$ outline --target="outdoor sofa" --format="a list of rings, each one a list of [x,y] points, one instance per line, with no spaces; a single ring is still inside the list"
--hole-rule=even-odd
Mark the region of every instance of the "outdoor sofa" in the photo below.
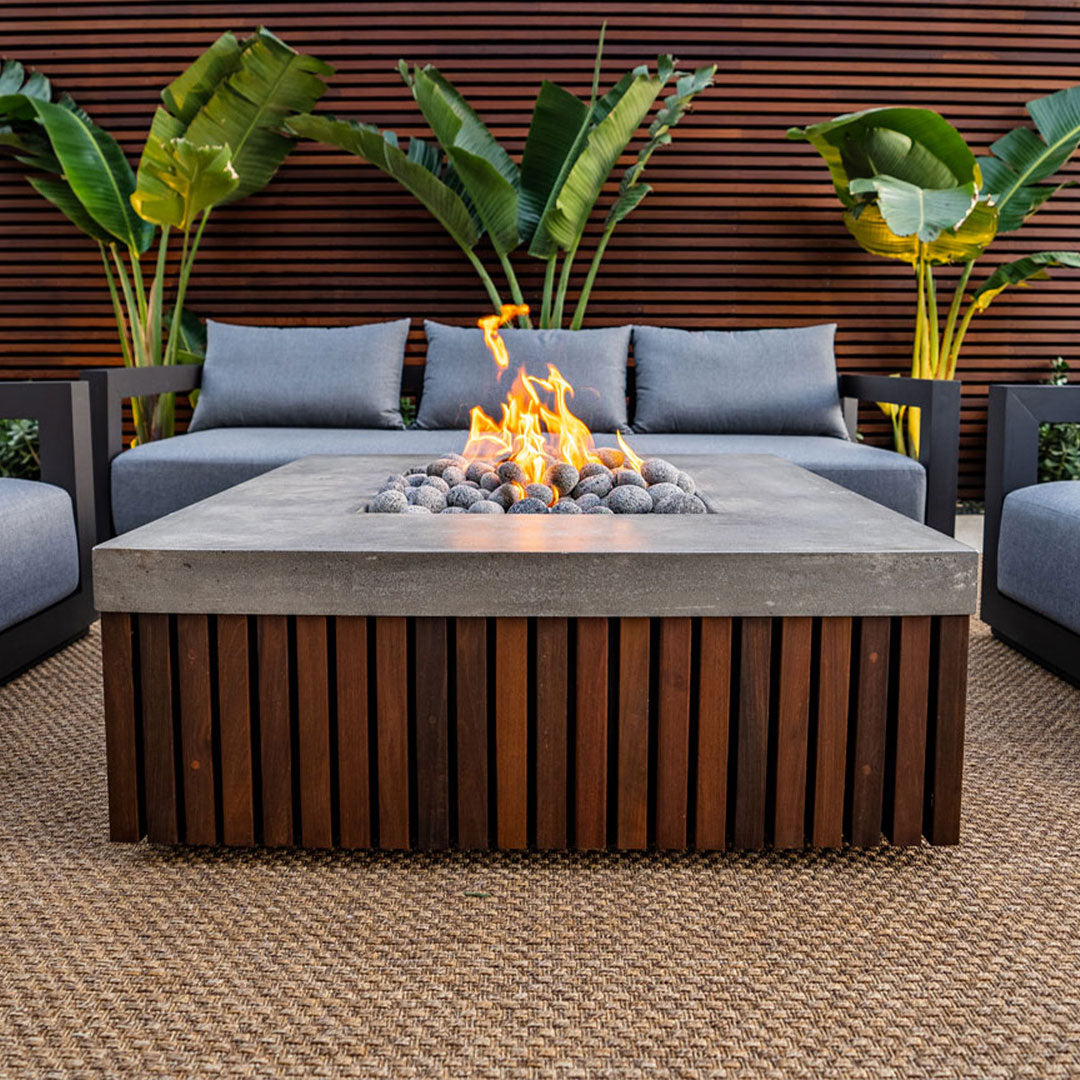
[[[85,632],[95,617],[90,580],[90,552],[95,539],[88,386],[80,382],[0,382],[0,418],[39,420],[41,481],[0,478],[0,681],[4,681]]]
[[[1080,685],[1080,481],[1037,482],[1040,424],[1080,422],[1080,386],[999,385],[990,388],[989,401],[986,480],[986,503],[981,618],[991,626],[994,635],[1071,682]]]
[[[246,328],[211,322],[207,364],[160,368],[87,370],[95,435],[94,465],[100,539],[123,533],[298,458],[315,454],[411,454],[420,462],[465,446],[469,403],[505,393],[508,384],[496,383],[479,331],[427,323],[427,365],[403,364],[409,320],[350,328]],[[760,453],[777,455],[951,536],[956,503],[960,389],[958,383],[836,373],[830,326],[730,334],[633,327],[634,361],[629,363],[630,327],[577,331],[504,331],[514,369],[519,355],[529,359],[529,370],[552,358],[578,390],[571,405],[592,428],[598,445],[615,445],[615,427],[626,430],[632,447],[643,457],[693,453]],[[189,433],[124,450],[121,411],[126,398],[169,392],[202,391]],[[854,424],[859,401],[901,403],[922,409],[922,434],[919,461],[854,440]],[[364,332],[380,336],[359,365],[341,362],[340,349],[364,349]],[[397,411],[402,394],[418,401],[417,424],[404,430]],[[589,396],[579,372],[605,391]],[[803,418],[816,409],[822,416],[802,431]],[[714,363],[715,355],[741,360],[735,367]]]

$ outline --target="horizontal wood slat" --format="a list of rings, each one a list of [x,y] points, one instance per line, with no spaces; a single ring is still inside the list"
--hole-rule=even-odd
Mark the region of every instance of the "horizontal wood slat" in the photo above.
[[[393,128],[403,138],[426,130],[394,67],[399,57],[437,64],[473,100],[512,153],[520,153],[536,87],[545,76],[587,95],[597,29],[608,19],[604,80],[670,49],[686,67],[717,61],[718,79],[647,170],[655,192],[616,233],[593,293],[589,325],[641,321],[687,327],[745,328],[837,321],[839,366],[847,371],[903,371],[909,354],[915,299],[906,267],[862,253],[845,231],[825,168],[810,146],[785,141],[785,127],[880,104],[924,105],[942,110],[978,151],[1025,119],[1023,102],[1075,83],[1080,12],[1070,0],[986,4],[942,3],[605,3],[443,2],[181,3],[8,3],[0,13],[2,52],[44,71],[119,139],[133,161],[141,147],[160,89],[220,32],[264,25],[338,68],[323,108]],[[187,297],[191,311],[235,322],[338,324],[414,316],[407,360],[423,361],[422,317],[467,320],[486,307],[486,295],[452,243],[419,206],[375,170],[324,147],[304,143],[266,191],[214,214]],[[119,361],[111,311],[95,247],[28,187],[16,162],[0,160],[0,378],[69,377],[79,368]],[[1059,270],[1054,280],[1006,295],[974,323],[965,347],[961,495],[981,492],[986,386],[997,381],[1042,381],[1057,354],[1080,365],[1080,276]],[[1034,251],[1076,247],[1080,189],[1064,189],[1023,231],[997,240],[984,267]],[[860,417],[869,441],[888,444],[885,420],[870,406]],[[523,287],[530,298],[538,294],[541,264],[521,255]],[[576,264],[584,272],[603,218],[597,213]]]

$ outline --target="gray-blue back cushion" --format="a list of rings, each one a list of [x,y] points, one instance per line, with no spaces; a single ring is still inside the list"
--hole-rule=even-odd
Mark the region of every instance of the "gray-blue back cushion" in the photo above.
[[[422,396],[416,426],[425,429],[468,429],[471,408],[479,404],[493,419],[501,418],[500,408],[521,366],[530,375],[547,379],[549,364],[555,366],[574,389],[574,396],[567,401],[572,412],[594,431],[627,429],[626,378],[631,327],[627,326],[574,331],[502,329],[510,361],[508,370],[501,372],[484,343],[482,331],[425,321],[428,348]]]
[[[200,396],[188,430],[244,426],[403,428],[400,410],[402,369],[410,319],[395,321],[347,327],[252,327],[208,321],[208,340]]]
[[[636,387],[635,431],[643,433],[774,434],[825,435],[848,439],[840,405],[833,347],[835,323],[800,328],[747,331],[695,331],[643,326],[633,327]]]

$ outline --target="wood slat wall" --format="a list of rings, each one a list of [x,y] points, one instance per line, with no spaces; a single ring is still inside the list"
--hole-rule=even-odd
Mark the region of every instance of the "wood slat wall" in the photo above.
[[[875,105],[898,103],[936,107],[958,126],[978,152],[1025,117],[1023,102],[1080,81],[1080,10],[1074,0],[805,3],[465,2],[152,3],[117,0],[106,3],[6,3],[0,10],[0,52],[42,69],[137,155],[161,87],[221,31],[265,24],[294,45],[332,62],[338,70],[323,107],[410,134],[424,130],[394,67],[399,57],[437,64],[467,93],[512,151],[520,152],[530,103],[541,77],[555,78],[585,95],[599,22],[609,19],[604,81],[667,50],[688,67],[716,61],[719,79],[648,171],[655,193],[615,235],[589,311],[591,325],[638,321],[689,327],[745,328],[838,321],[838,355],[843,370],[892,372],[904,369],[915,306],[907,267],[865,256],[846,234],[824,166],[808,145],[784,141],[785,127]],[[267,190],[214,216],[188,297],[192,311],[231,321],[330,324],[414,315],[409,360],[423,358],[422,318],[466,319],[486,307],[485,294],[458,253],[424,211],[371,168],[310,144],[302,145]],[[68,376],[79,367],[118,361],[118,352],[97,252],[22,181],[18,166],[0,163],[0,377]],[[994,381],[1041,381],[1057,354],[1080,365],[1080,276],[1059,272],[1055,280],[1004,297],[974,324],[966,349],[961,491],[969,497],[981,492],[985,388]],[[985,266],[1035,250],[1074,247],[1080,216],[1080,189],[1062,191],[1024,231],[997,240]],[[880,419],[864,409],[863,427],[876,442],[885,436]],[[537,294],[538,275],[525,273],[526,291]]]

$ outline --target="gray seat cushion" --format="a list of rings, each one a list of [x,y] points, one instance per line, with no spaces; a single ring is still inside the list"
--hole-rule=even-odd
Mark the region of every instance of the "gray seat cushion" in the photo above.
[[[199,399],[190,426],[190,431],[239,426],[303,426],[307,427],[404,428],[400,407],[402,372],[410,319],[348,327],[257,327],[208,322],[207,347]]]
[[[1080,482],[1065,481],[1036,485],[1011,492],[1003,502],[997,566],[998,586],[1001,593],[1059,623],[1073,632],[1080,633]]]
[[[670,433],[822,435],[848,439],[840,404],[834,354],[835,323],[807,327],[745,331],[696,331],[644,326],[633,327],[636,385],[633,431],[650,434]]]
[[[414,454],[418,465],[449,451],[462,451],[468,435],[463,431],[410,429],[406,431],[284,428],[238,428],[203,431],[136,447],[116,457],[111,475],[114,526],[118,532],[125,532],[293,460],[312,454]],[[892,452],[827,437],[765,436],[642,435],[631,437],[631,446],[644,457],[684,453],[773,453],[910,517],[922,520],[925,498],[925,472],[917,462]],[[614,433],[597,434],[597,445],[616,446]]]
[[[0,477],[0,631],[52,605],[75,591],[79,583],[79,555],[72,503],[67,491],[53,485]]]
[[[630,326],[575,331],[505,329],[500,332],[507,347],[510,368],[501,374],[479,330],[445,325],[428,320],[425,324],[428,346],[423,389],[416,426],[427,430],[469,428],[471,407],[478,404],[495,420],[519,369],[523,366],[530,376],[547,379],[549,365],[554,365],[575,390],[568,407],[593,431],[627,430],[626,383],[630,336]]]

